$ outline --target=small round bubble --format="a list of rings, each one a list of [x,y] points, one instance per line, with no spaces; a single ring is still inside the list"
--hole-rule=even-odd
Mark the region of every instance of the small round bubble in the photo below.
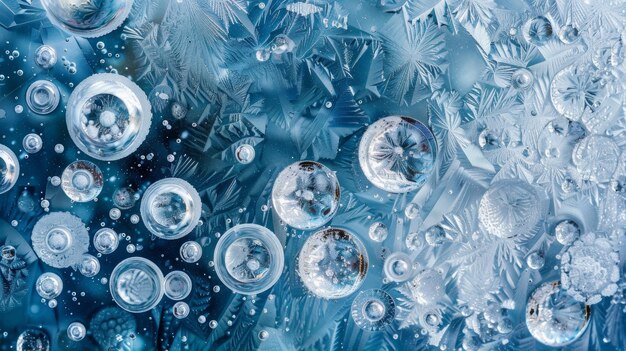
[[[175,301],[185,299],[191,292],[192,287],[192,283],[191,279],[188,274],[182,271],[172,271],[165,276],[164,285],[164,291],[166,296],[171,299]]]
[[[85,338],[87,332],[86,328],[82,323],[78,322],[73,322],[68,326],[67,330],[67,334],[70,340],[75,341],[79,341]]]
[[[24,149],[27,153],[33,154],[38,152],[42,149],[43,145],[43,141],[41,137],[37,134],[33,133],[29,133],[31,134],[28,134],[23,138],[22,145]]]
[[[194,241],[187,241],[181,245],[180,250],[180,256],[185,262],[190,263],[194,263],[200,260],[202,256],[202,248],[200,244]]]
[[[50,300],[58,297],[61,293],[63,289],[63,281],[56,273],[46,272],[39,276],[36,282],[35,287],[37,292],[42,298]]]

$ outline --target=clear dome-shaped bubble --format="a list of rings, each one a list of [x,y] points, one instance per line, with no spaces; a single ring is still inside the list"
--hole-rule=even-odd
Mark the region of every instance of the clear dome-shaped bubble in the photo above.
[[[306,288],[314,294],[322,298],[331,299],[337,299],[345,297],[355,292],[362,284],[367,273],[369,261],[365,247],[355,235],[343,229],[333,228],[328,228],[315,233],[307,239],[299,253],[297,261],[298,266],[297,271]]]
[[[538,148],[541,159],[544,164],[558,166],[564,166],[570,163],[573,150],[577,143],[586,136],[587,132],[582,124],[563,117],[559,117],[549,122],[540,133],[538,141]]]
[[[30,85],[26,93],[26,103],[31,111],[37,114],[43,115],[52,113],[59,105],[61,95],[56,85],[50,81],[42,80],[37,80]]]
[[[17,339],[16,346],[16,351],[49,351],[51,346],[49,337],[43,330],[39,329],[27,329],[20,334]]]
[[[592,135],[585,138],[577,144],[572,153],[572,160],[583,179],[601,183],[605,183],[610,180],[618,165],[621,153],[621,149],[613,139],[609,137],[601,135]]]
[[[203,252],[202,247],[200,244],[194,241],[187,241],[181,245],[180,250],[180,255],[183,261],[190,263],[194,263],[200,260]]]
[[[545,201],[533,186],[521,180],[513,179],[507,179],[494,182],[484,194],[480,202],[478,214],[479,220],[484,229],[490,234],[503,238],[510,238],[520,235],[528,235],[533,233],[536,226],[543,220],[545,209]]]
[[[413,272],[413,263],[409,255],[405,253],[400,251],[396,251],[391,254],[385,259],[383,267],[383,271],[386,277],[390,280],[396,282],[401,282],[405,281],[409,279]]]
[[[511,78],[511,86],[516,89],[523,90],[527,89],[533,85],[534,81],[534,76],[531,71],[525,68],[519,68],[512,73]]]
[[[254,160],[256,152],[253,146],[248,144],[243,144],[239,146],[238,146],[235,151],[235,156],[238,162],[242,164],[248,164],[252,162]]]
[[[573,65],[564,69],[555,75],[551,83],[550,92],[551,100],[554,107],[560,114],[567,118],[574,120],[578,120],[586,110],[595,110],[603,99],[606,93],[603,88],[600,80],[593,73],[590,67],[586,65]]]
[[[301,161],[290,165],[280,172],[275,181],[272,192],[272,199],[273,207],[282,221],[295,228],[306,230],[317,228],[329,222],[337,211],[340,197],[340,187],[335,173],[320,163],[309,161]]]
[[[573,243],[579,237],[581,233],[581,229],[579,224],[574,221],[570,220],[562,220],[555,225],[554,230],[554,234],[557,241],[563,245],[569,245]]]
[[[148,187],[142,198],[140,210],[142,220],[149,231],[153,234],[161,238],[171,240],[183,237],[191,232],[197,225],[200,219],[202,207],[201,199],[195,188],[185,181],[178,178],[165,178],[154,183]]]
[[[424,124],[410,117],[390,116],[381,119],[372,124],[363,135],[359,145],[358,157],[362,171],[370,182],[377,187],[388,192],[401,193],[417,190],[426,180],[433,171],[437,148],[433,133]]]
[[[31,240],[35,251],[41,260],[52,267],[61,268],[72,266],[79,263],[83,255],[87,252],[89,245],[89,236],[86,228],[81,219],[67,212],[54,212],[42,217],[35,225],[32,231]]]
[[[543,344],[553,347],[561,347],[569,344],[581,337],[588,325],[591,311],[590,307],[582,303],[577,301],[562,290],[559,282],[552,282],[543,284],[533,292],[526,306],[526,324],[529,331],[534,338]]]
[[[36,50],[35,55],[35,61],[37,65],[44,69],[50,69],[55,65],[57,61],[57,57],[56,50],[50,46],[46,45],[42,45]]]
[[[360,292],[353,301],[351,308],[351,315],[356,325],[363,329],[373,331],[379,330],[392,322],[395,317],[395,303],[393,299],[388,293],[383,290],[377,289],[371,289]]]
[[[133,153],[144,141],[149,131],[152,116],[149,103],[146,95],[138,86],[127,78],[116,74],[106,73],[94,75],[84,80],[74,89],[68,101],[66,111],[66,122],[70,136],[79,149],[93,158],[110,161],[121,159]]]
[[[445,283],[442,275],[438,271],[428,268],[418,272],[418,273],[408,284],[409,289],[415,301],[423,305],[431,305],[436,303],[442,299],[445,295]]]
[[[115,190],[113,194],[113,198],[114,204],[118,207],[123,210],[132,208],[135,204],[138,198],[139,198],[134,190],[128,187],[123,187]]]
[[[79,266],[79,270],[81,274],[87,277],[92,277],[98,274],[100,270],[100,263],[98,259],[94,256],[89,254],[84,254],[81,259]]]
[[[119,245],[119,237],[117,233],[113,229],[107,228],[102,228],[95,233],[93,239],[93,244],[97,251],[103,254],[109,254],[115,251]]]
[[[173,307],[172,308],[172,312],[174,316],[178,319],[182,319],[186,318],[189,314],[190,313],[190,309],[189,305],[185,302],[180,301],[176,303],[175,303]]]
[[[139,313],[147,311],[155,307],[161,300],[164,293],[163,284],[164,278],[160,270],[153,262],[141,257],[132,257],[124,260],[117,265],[111,274],[109,281],[109,288],[114,301],[123,309],[129,312],[135,313]]]
[[[96,198],[102,190],[103,186],[103,175],[98,166],[91,162],[83,160],[77,160],[68,165],[63,172],[61,178],[62,181],[61,186],[64,192],[72,201],[81,202],[87,202]]]
[[[32,154],[39,152],[42,149],[43,145],[43,141],[41,137],[37,134],[33,133],[29,133],[23,138],[22,145],[24,149],[27,153]]]
[[[35,288],[38,294],[43,298],[48,300],[53,299],[57,297],[62,293],[63,287],[63,281],[56,273],[47,272],[40,275],[36,281]]]
[[[85,338],[87,332],[86,328],[82,323],[78,322],[73,322],[68,326],[67,330],[67,334],[69,339],[73,341],[79,341]]]
[[[552,38],[553,34],[553,28],[551,23],[547,18],[542,16],[539,16],[529,20],[524,26],[523,29],[523,35],[526,41],[537,46],[541,46],[548,42]]]
[[[234,227],[225,232],[220,238],[215,248],[214,257],[216,272],[221,281],[230,289],[238,293],[251,295],[260,293],[272,287],[281,276],[284,265],[284,255],[282,245],[276,236],[267,228],[254,224],[242,224]]]
[[[387,238],[388,234],[388,230],[387,226],[383,223],[379,222],[374,222],[369,228],[368,232],[370,239],[376,242],[382,242]]]
[[[82,37],[89,38],[99,37],[109,33],[118,28],[128,16],[132,8],[133,0],[109,0],[105,1],[91,0],[80,1],[70,0],[40,0],[46,12],[49,20],[56,26],[71,34]]]
[[[172,271],[165,276],[164,285],[164,292],[167,297],[171,299],[176,301],[184,299],[191,293],[192,285],[191,279],[188,274],[182,271]]]
[[[18,158],[13,151],[4,145],[0,144],[0,194],[5,193],[11,189],[14,186],[18,179],[20,170]]]

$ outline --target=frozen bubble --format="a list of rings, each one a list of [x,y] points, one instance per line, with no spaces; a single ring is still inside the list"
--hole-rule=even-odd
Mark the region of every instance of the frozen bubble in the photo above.
[[[33,248],[42,261],[51,266],[57,268],[63,268],[75,265],[80,262],[83,254],[87,252],[89,245],[89,236],[86,228],[81,219],[67,212],[54,212],[42,217],[34,226],[31,237]]]
[[[119,27],[130,13],[133,2],[133,0],[84,1],[64,0],[42,0],[41,3],[45,10],[49,20],[56,26],[71,34],[81,37],[90,38],[99,37],[109,33]]]
[[[67,330],[67,334],[69,339],[73,341],[79,341],[85,338],[87,332],[86,328],[82,323],[78,322],[73,322],[68,326]]]
[[[54,151],[59,154],[64,152],[64,146],[61,144],[56,144],[54,147]]]
[[[16,346],[16,351],[49,351],[51,346],[50,340],[47,334],[43,330],[39,329],[27,329],[20,334],[17,339]]]
[[[613,139],[606,136],[598,135],[590,135],[578,143],[575,147],[572,153],[572,159],[578,171],[583,179],[601,183],[605,183],[609,181],[616,169],[620,159],[621,149]]]
[[[136,224],[139,223],[140,219],[140,217],[138,215],[134,214],[132,216],[131,214],[130,220],[132,224]]]
[[[109,212],[109,217],[113,220],[117,220],[121,217],[121,213],[120,209],[116,208],[112,208]]]
[[[273,207],[283,221],[294,228],[306,230],[317,228],[329,222],[335,214],[338,208],[340,196],[340,187],[335,173],[320,163],[309,161],[300,161],[289,166],[279,173],[275,181],[272,192]]]
[[[180,301],[176,303],[175,303],[173,307],[172,308],[173,315],[178,319],[183,319],[187,317],[188,316],[190,312],[190,308],[188,304],[184,302]]]
[[[11,149],[1,144],[0,145],[0,194],[5,193],[11,189],[16,183],[19,176],[20,168],[18,159]]]
[[[529,268],[537,270],[542,268],[545,264],[545,260],[543,252],[539,251],[532,251],[527,257],[526,261]]]
[[[197,225],[200,219],[202,207],[200,197],[196,190],[190,184],[183,180],[178,178],[166,178],[153,183],[145,192],[142,198],[140,210],[142,220],[149,231],[158,237],[170,240],[177,239],[185,236],[191,232]]]
[[[100,263],[98,259],[92,255],[88,254],[84,254],[80,262],[79,266],[79,270],[81,274],[87,277],[92,277],[98,274],[100,270]]]
[[[63,282],[57,274],[49,272],[47,272],[40,275],[37,280],[35,286],[37,292],[42,298],[50,300],[58,297],[61,293],[63,289]]]
[[[50,69],[56,64],[57,60],[57,55],[55,49],[50,46],[46,45],[42,45],[36,50],[35,55],[35,61],[37,65],[44,69]]]
[[[153,262],[141,257],[132,257],[124,260],[117,265],[111,274],[109,282],[109,288],[114,301],[122,308],[128,312],[139,313],[147,311],[155,307],[160,301],[164,293],[163,284],[164,278],[159,268]]]
[[[60,101],[60,92],[56,85],[49,81],[43,80],[37,80],[30,85],[26,93],[26,103],[31,111],[37,114],[43,115],[52,113],[58,106]]]
[[[194,241],[187,241],[181,245],[180,250],[180,255],[183,260],[188,263],[194,263],[200,260],[202,256],[202,248],[200,244]]]
[[[586,110],[595,110],[600,102],[604,99],[606,93],[599,80],[594,75],[589,66],[583,65],[573,65],[564,69],[555,75],[552,81],[550,89],[550,95],[553,106],[560,114],[567,118],[574,120],[578,120]]]
[[[369,234],[370,239],[376,242],[382,242],[387,238],[388,234],[388,229],[386,225],[380,222],[374,222],[369,228],[368,234]]]
[[[410,117],[391,116],[380,119],[367,128],[360,141],[358,154],[360,166],[368,180],[377,187],[388,192],[401,193],[412,191],[421,187],[433,170],[437,148],[433,134],[424,124]]]
[[[427,243],[431,246],[438,246],[444,244],[448,240],[446,234],[445,230],[439,225],[434,225],[427,229],[425,233],[425,239]]]
[[[415,301],[423,305],[430,305],[435,304],[445,296],[445,285],[444,280],[441,274],[433,269],[427,268],[417,273],[417,275],[408,284],[409,289]]]
[[[132,208],[135,204],[138,198],[138,197],[135,191],[129,187],[123,187],[115,190],[113,194],[113,200],[116,206],[124,210]]]
[[[38,152],[42,149],[43,145],[43,141],[41,137],[37,134],[33,133],[29,133],[31,134],[28,134],[23,138],[22,145],[24,149],[27,153],[33,154]]]
[[[545,44],[552,38],[553,34],[553,28],[551,23],[547,18],[542,16],[539,16],[529,20],[524,26],[523,29],[523,34],[526,41],[537,46],[541,46]]]
[[[574,221],[570,220],[562,220],[556,224],[554,230],[554,234],[557,241],[563,245],[569,245],[573,243],[581,234],[581,230],[579,224]]]
[[[267,228],[254,224],[242,224],[234,227],[225,232],[220,238],[215,248],[214,255],[216,273],[220,279],[227,287],[235,292],[248,295],[258,294],[272,287],[281,276],[284,265],[284,257],[282,245],[276,236]]]
[[[73,162],[66,167],[61,176],[62,183],[61,185],[64,192],[71,200],[78,202],[87,202],[96,198],[100,193],[103,187],[103,176],[101,171],[94,163],[83,160],[79,160]]]
[[[560,40],[564,43],[567,44],[571,44],[577,41],[580,37],[580,35],[578,29],[570,24],[563,26],[560,30],[558,35]]]
[[[527,303],[526,310],[526,324],[529,331],[534,338],[543,344],[553,347],[561,347],[570,344],[581,337],[588,325],[591,311],[590,307],[582,303],[577,301],[562,290],[559,282],[554,282],[550,283],[545,283],[534,291]]]
[[[188,110],[188,108],[183,104],[177,101],[176,101],[172,103],[171,110],[172,115],[175,119],[179,119],[180,120],[185,118],[187,114]]]
[[[133,315],[117,307],[107,307],[98,311],[91,319],[89,326],[90,333],[95,341],[100,345],[102,350],[114,350],[119,348],[120,341],[128,341],[136,333],[137,325]]]
[[[578,142],[586,136],[587,132],[582,124],[563,117],[559,117],[551,121],[544,127],[539,136],[538,145],[539,154],[543,163],[547,165],[560,166],[564,166],[569,165],[574,148]]]
[[[524,68],[520,68],[515,70],[511,76],[511,86],[516,89],[523,90],[527,89],[533,85],[534,81],[534,77],[532,73],[528,69]]]
[[[84,80],[74,89],[67,103],[66,122],[70,136],[79,149],[93,158],[110,161],[121,159],[133,153],[144,141],[149,131],[152,116],[150,110],[150,105],[144,92],[134,83],[125,77],[110,73],[94,75]]]
[[[248,164],[252,162],[254,160],[255,156],[255,150],[253,146],[248,144],[243,144],[239,146],[238,146],[235,151],[235,155],[238,162],[242,164]]]
[[[191,279],[188,274],[182,271],[172,271],[165,276],[164,285],[164,292],[167,297],[171,299],[176,301],[185,299],[191,292],[192,287],[192,283]]]
[[[363,329],[373,331],[379,330],[392,322],[395,317],[395,303],[393,299],[388,293],[383,290],[377,289],[372,289],[360,292],[353,301],[351,308],[351,315],[356,325]]]
[[[384,262],[383,269],[385,275],[389,280],[397,282],[401,282],[405,281],[409,279],[413,272],[413,263],[411,259],[407,254],[400,251],[396,251],[391,254],[386,258]]]
[[[316,232],[306,240],[298,256],[297,263],[297,271],[307,289],[319,297],[329,299],[337,299],[345,297],[355,292],[362,284],[367,273],[369,260],[364,245],[355,235],[343,229],[335,228],[328,228]]]

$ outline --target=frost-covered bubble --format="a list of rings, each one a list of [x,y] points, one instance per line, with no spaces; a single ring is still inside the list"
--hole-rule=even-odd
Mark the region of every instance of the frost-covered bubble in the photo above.
[[[438,246],[444,244],[447,240],[446,231],[439,225],[434,225],[427,229],[425,233],[425,239],[427,243],[431,246]]]
[[[87,202],[96,198],[102,190],[103,186],[103,175],[98,166],[91,162],[83,160],[77,160],[68,165],[63,172],[61,178],[62,182],[61,186],[64,192],[72,201],[81,202]]]
[[[201,199],[197,191],[187,182],[178,178],[165,178],[150,185],[143,195],[140,209],[141,217],[145,225],[150,232],[160,238],[171,240],[183,237],[190,233],[197,225],[200,219],[202,207]]]
[[[214,257],[216,273],[220,279],[227,287],[235,292],[248,295],[258,294],[272,287],[281,276],[284,265],[284,255],[282,245],[276,236],[267,228],[254,224],[241,224],[230,229],[221,236],[215,248]]]
[[[200,260],[202,256],[202,251],[203,253],[202,247],[198,242],[194,241],[187,241],[181,245],[180,250],[180,255],[183,261],[190,263],[194,263]]]
[[[112,208],[109,212],[109,216],[113,221],[117,220],[121,217],[121,213],[120,209],[116,208]]]
[[[280,172],[275,181],[272,192],[272,199],[273,207],[282,221],[295,228],[306,230],[317,228],[329,222],[335,214],[338,208],[340,196],[340,187],[335,173],[320,163],[309,161],[301,161],[290,165]]]
[[[35,286],[36,291],[42,298],[50,300],[55,298],[59,296],[63,289],[63,281],[56,273],[47,272],[40,275],[37,280]]]
[[[370,239],[376,242],[382,242],[387,238],[388,234],[388,229],[386,225],[380,222],[374,222],[369,228],[368,234],[369,234]]]
[[[173,315],[178,319],[182,319],[186,318],[189,314],[190,313],[190,309],[189,305],[185,302],[180,301],[176,303],[175,303],[172,308]]]
[[[117,307],[107,307],[97,312],[92,318],[89,325],[89,329],[95,341],[100,345],[102,350],[118,349],[120,342],[127,341],[130,337],[136,333],[137,324],[133,315]]]
[[[616,293],[618,289],[617,283],[620,278],[619,261],[619,255],[614,249],[614,245],[607,239],[592,233],[587,233],[571,245],[561,257],[561,281],[564,289],[578,301],[584,302],[590,305],[600,302],[603,296],[610,296]]]
[[[109,282],[109,289],[114,301],[123,309],[129,312],[135,313],[139,313],[147,311],[153,308],[159,303],[162,298],[164,293],[163,284],[164,278],[159,268],[153,262],[141,257],[132,257],[124,260],[117,265],[111,274]]]
[[[182,271],[172,271],[165,276],[164,285],[164,292],[167,297],[171,299],[176,301],[184,299],[191,293],[192,285],[191,279],[188,274]]]
[[[5,193],[8,191],[14,186],[18,179],[20,170],[18,158],[13,151],[4,145],[0,144],[0,194]]]
[[[23,138],[22,145],[24,149],[27,153],[33,154],[38,152],[42,149],[43,145],[43,141],[41,137],[37,134],[33,133],[29,133],[31,134],[28,134]]]
[[[590,307],[582,303],[577,301],[566,293],[561,287],[559,282],[549,282],[542,285],[533,292],[526,305],[526,324],[529,331],[534,338],[543,344],[553,347],[561,347],[570,344],[581,337],[588,325],[591,312]]]
[[[360,292],[353,301],[351,308],[351,315],[356,325],[363,329],[373,331],[379,330],[392,322],[395,317],[395,303],[393,299],[388,293],[383,290],[377,289],[371,289]]]
[[[555,75],[552,81],[550,89],[550,95],[553,106],[560,114],[567,118],[574,120],[578,120],[586,110],[596,110],[605,96],[606,92],[601,83],[589,66],[585,65],[573,65],[564,69]]]
[[[81,219],[67,212],[54,212],[42,217],[35,225],[32,231],[31,239],[34,250],[43,262],[55,268],[63,268],[75,265],[79,262],[83,254],[87,252],[89,245],[89,236],[86,228]]]
[[[609,137],[601,135],[591,135],[579,142],[574,149],[572,153],[572,160],[583,179],[601,183],[605,183],[609,181],[617,167],[620,159],[621,149],[613,139]]]
[[[252,162],[254,160],[255,156],[255,150],[253,146],[248,144],[243,144],[239,146],[238,146],[235,151],[235,156],[238,162],[242,164],[248,164]]]
[[[511,78],[511,86],[516,89],[523,90],[527,89],[533,85],[534,81],[534,75],[528,69],[524,68],[519,68],[512,73]]]
[[[545,201],[540,196],[537,190],[531,185],[521,180],[513,179],[506,179],[494,182],[484,194],[480,201],[478,216],[480,222],[484,229],[490,234],[503,238],[511,238],[520,235],[528,235],[533,233],[537,225],[543,220],[545,209]]]
[[[571,44],[577,41],[580,37],[580,35],[578,29],[570,24],[563,26],[560,30],[558,34],[559,38],[563,43],[567,44]]]
[[[539,154],[543,163],[547,165],[564,166],[570,163],[573,150],[577,143],[587,135],[587,132],[581,123],[562,117],[558,117],[547,124],[540,133],[538,141],[538,146]]]
[[[105,73],[93,75],[83,81],[74,89],[68,101],[66,111],[66,122],[70,136],[79,149],[91,157],[101,160],[111,161],[123,158],[134,152],[144,141],[149,131],[152,116],[149,103],[146,95],[138,86],[127,78],[116,74]]]
[[[63,145],[61,144],[56,144],[54,147],[54,151],[59,154],[64,152],[65,149]]]
[[[413,263],[410,257],[405,253],[400,251],[396,251],[388,256],[384,261],[383,270],[386,277],[392,281],[399,282],[405,281],[409,279],[413,272]]]
[[[20,334],[17,339],[16,346],[16,351],[49,351],[51,346],[50,340],[48,335],[43,330],[39,329],[27,329]]]
[[[431,305],[436,303],[442,299],[445,295],[445,285],[444,280],[441,274],[435,270],[428,268],[417,273],[417,275],[408,283],[408,287],[415,301],[423,305]]]
[[[57,61],[57,57],[56,50],[50,46],[46,45],[42,45],[36,50],[35,55],[35,61],[37,65],[44,69],[50,69],[55,65]]]
[[[100,263],[98,259],[92,255],[88,254],[84,254],[81,259],[79,266],[79,270],[81,274],[87,277],[92,277],[98,274],[100,270]]]
[[[45,10],[48,18],[54,25],[69,33],[80,37],[91,38],[99,37],[109,33],[116,29],[122,24],[129,14],[132,8],[133,0],[82,1],[68,0],[42,0],[41,3]]]
[[[524,26],[523,29],[523,35],[526,41],[537,46],[541,46],[545,44],[552,38],[553,34],[553,28],[551,23],[547,18],[542,16],[539,16],[529,20]]]
[[[562,220],[557,223],[554,228],[554,234],[557,241],[563,245],[569,245],[573,243],[579,237],[581,233],[581,229],[579,224],[574,221],[570,220]]]
[[[377,187],[388,192],[399,193],[409,192],[417,189],[422,185],[433,171],[437,148],[433,133],[424,124],[410,117],[390,116],[381,119],[372,124],[363,135],[359,145],[358,157],[362,171],[370,182]]]
[[[420,248],[422,244],[422,242],[420,239],[420,234],[417,232],[411,232],[409,233],[408,233],[405,239],[405,244],[407,248],[411,251],[414,251]]]
[[[129,209],[133,207],[137,201],[138,197],[135,191],[129,187],[123,187],[115,190],[113,194],[113,200],[116,206],[122,209]]]
[[[78,322],[73,322],[68,326],[67,330],[67,334],[69,339],[73,341],[79,341],[85,338],[87,332],[86,328],[82,323]]]
[[[50,81],[42,80],[37,80],[30,85],[26,93],[26,103],[31,111],[37,114],[43,115],[52,113],[59,105],[61,95],[56,85]]]
[[[181,102],[175,101],[176,102],[172,103],[171,110],[172,115],[175,119],[179,119],[180,120],[185,118],[187,114],[188,110],[188,108],[183,104]]]
[[[119,237],[117,233],[113,229],[107,228],[102,228],[97,231],[94,235],[93,240],[93,244],[97,251],[103,254],[109,254],[115,251],[119,245]]]
[[[526,261],[529,268],[537,270],[542,268],[545,264],[545,260],[543,252],[539,251],[532,251],[527,257]]]
[[[355,292],[362,284],[367,273],[369,261],[365,247],[359,239],[352,233],[346,230],[337,228],[326,228],[315,233],[307,239],[299,253],[297,261],[297,271],[306,288],[314,294],[322,298],[331,299],[337,299],[345,297]]]

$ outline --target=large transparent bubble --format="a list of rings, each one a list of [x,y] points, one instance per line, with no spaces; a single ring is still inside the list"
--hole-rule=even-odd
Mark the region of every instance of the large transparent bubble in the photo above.
[[[426,180],[433,170],[437,148],[433,133],[424,124],[410,117],[390,116],[381,119],[372,124],[363,135],[359,145],[359,163],[365,175],[370,182],[377,187],[388,192],[401,193],[417,190]]]
[[[72,266],[79,263],[83,255],[87,252],[89,245],[89,237],[87,229],[80,218],[66,212],[53,212],[41,218],[34,226],[31,237],[33,248],[41,260],[52,267],[61,268]]]
[[[17,339],[16,346],[16,351],[49,351],[51,346],[50,339],[47,333],[40,329],[27,329],[20,334]]]
[[[56,26],[74,35],[82,37],[90,38],[102,36],[111,32],[120,26],[130,13],[133,4],[133,0],[85,0],[81,1],[71,0],[41,0],[41,3],[46,11],[49,20]]]
[[[152,116],[149,103],[146,95],[138,86],[127,78],[116,74],[106,73],[94,75],[84,80],[74,89],[68,101],[66,111],[66,122],[70,136],[79,149],[95,159],[110,161],[121,159],[133,153],[143,142],[148,134]]]
[[[0,194],[4,193],[8,191],[14,186],[18,179],[20,170],[18,158],[13,151],[4,145],[0,144]]]
[[[319,297],[330,299],[336,299],[348,296],[353,293],[360,287],[364,280],[367,272],[369,260],[364,245],[355,235],[343,229],[333,228],[328,228],[319,231],[308,238],[304,244],[298,256],[298,273],[307,289]]]
[[[61,186],[65,194],[72,200],[78,202],[87,202],[95,199],[100,193],[103,187],[103,175],[100,169],[94,163],[83,160],[79,160],[73,162],[66,167],[62,174],[61,180],[62,180]]]
[[[111,274],[109,281],[109,288],[114,301],[122,308],[128,312],[139,313],[147,311],[153,308],[159,303],[163,296],[164,292],[163,286],[164,278],[161,271],[153,262],[141,257],[132,257],[124,260],[117,265]]]

